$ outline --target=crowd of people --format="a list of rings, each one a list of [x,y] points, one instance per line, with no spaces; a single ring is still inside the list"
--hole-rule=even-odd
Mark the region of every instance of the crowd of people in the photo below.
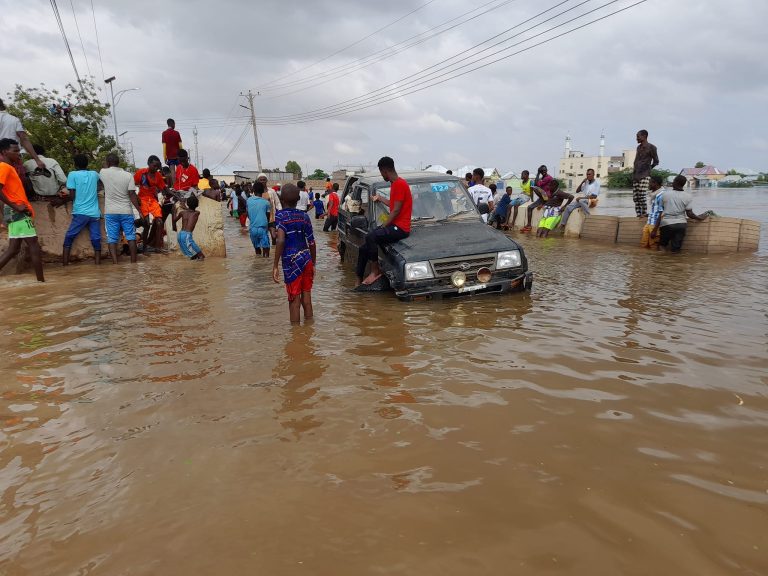
[[[281,262],[289,296],[291,320],[295,320],[303,306],[305,317],[312,316],[311,287],[316,257],[310,214],[313,210],[316,221],[324,220],[323,231],[337,230],[340,202],[338,185],[327,179],[323,195],[302,182],[269,186],[267,175],[261,172],[254,182],[228,184],[217,182],[206,168],[201,175],[191,161],[172,118],[167,120],[167,129],[162,133],[163,161],[153,154],[133,175],[120,167],[119,155],[110,152],[101,171],[89,170],[89,157],[81,153],[73,156],[75,169],[66,175],[57,161],[46,156],[44,147],[32,143],[18,120],[6,112],[0,99],[0,193],[9,240],[8,248],[0,257],[0,270],[19,252],[22,244],[26,242],[37,280],[44,281],[40,246],[34,224],[34,209],[29,199],[47,200],[54,206],[72,202],[71,219],[62,247],[62,265],[68,265],[74,240],[87,227],[96,264],[100,264],[102,243],[98,191],[104,191],[104,218],[109,254],[115,264],[123,252],[135,263],[139,254],[165,253],[166,220],[170,217],[181,253],[193,260],[206,258],[192,236],[198,220],[199,195],[226,202],[230,213],[249,234],[256,255],[269,259],[271,247],[275,247],[274,276]],[[580,209],[588,216],[600,197],[600,183],[591,168],[573,194],[566,192],[543,164],[532,179],[527,169],[522,172],[519,192],[510,186],[486,185],[486,175],[481,167],[465,175],[466,186],[484,221],[497,228],[514,229],[520,207],[527,205],[521,233],[531,233],[534,209],[543,210],[535,235],[544,238],[557,228],[564,228],[574,210]],[[692,212],[690,193],[685,191],[686,178],[678,175],[670,191],[650,171],[659,164],[657,148],[648,142],[648,133],[644,129],[637,134],[638,147],[634,168],[633,200],[637,217],[646,219],[641,245],[651,248],[669,247],[673,253],[681,250],[688,219],[705,220]],[[372,284],[382,275],[378,263],[378,248],[409,236],[412,200],[407,182],[398,176],[392,159],[384,156],[377,167],[391,186],[390,198],[373,196],[371,200],[389,205],[388,221],[371,231],[361,252],[357,270],[358,284]],[[21,157],[21,147],[30,155],[25,163]],[[362,278],[369,261],[371,274]]]
[[[573,194],[561,190],[559,181],[548,174],[547,166],[541,165],[538,170],[535,178],[531,180],[529,170],[522,170],[520,190],[517,194],[511,185],[502,190],[495,184],[485,185],[485,173],[480,167],[464,176],[467,187],[484,220],[490,225],[507,230],[514,229],[519,207],[527,204],[525,225],[521,229],[522,234],[532,232],[533,211],[537,209],[543,210],[536,232],[536,237],[547,237],[552,230],[559,229],[564,230],[573,211],[580,209],[587,217],[599,201],[601,185],[593,169],[588,169],[585,177]],[[659,164],[658,149],[648,141],[649,134],[647,130],[641,130],[635,135],[638,144],[633,168],[633,192],[632,197],[637,218],[646,219],[640,246],[653,249],[668,248],[673,253],[680,252],[686,233],[688,220],[704,221],[709,215],[696,215],[692,209],[693,196],[686,190],[687,178],[679,174],[673,181],[671,190],[666,189],[662,178],[652,175],[652,171]]]

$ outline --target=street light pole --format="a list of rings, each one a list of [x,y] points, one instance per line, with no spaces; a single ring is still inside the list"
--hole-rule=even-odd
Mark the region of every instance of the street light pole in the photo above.
[[[119,141],[117,125],[115,105],[115,100],[113,87],[113,83],[116,78],[115,75],[103,81],[108,84],[110,88],[112,104],[112,113],[114,126],[115,138],[116,147],[117,147],[119,151]]]

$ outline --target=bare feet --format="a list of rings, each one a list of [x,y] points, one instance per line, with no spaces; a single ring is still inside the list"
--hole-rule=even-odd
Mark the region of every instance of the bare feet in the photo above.
[[[383,275],[380,273],[376,274],[370,274],[363,280],[362,284],[366,285],[370,285],[377,281]]]

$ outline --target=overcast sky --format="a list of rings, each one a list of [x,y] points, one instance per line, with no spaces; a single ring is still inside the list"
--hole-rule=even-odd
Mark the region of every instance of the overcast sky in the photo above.
[[[768,170],[768,37],[765,33],[768,7],[766,0],[651,0],[623,13],[487,67],[459,69],[455,79],[365,110],[312,123],[260,126],[262,160],[266,167],[282,167],[291,158],[307,169],[333,169],[336,164],[374,163],[381,155],[392,155],[401,168],[440,163],[450,168],[470,163],[517,171],[544,163],[556,166],[569,133],[575,149],[597,155],[601,130],[605,132],[609,155],[634,146],[635,131],[646,127],[659,150],[661,166],[675,171],[701,160],[725,170],[734,167]],[[167,117],[175,117],[186,146],[192,143],[192,124],[199,125],[199,152],[206,167],[214,168],[230,153],[244,129],[241,91],[260,90],[256,103],[258,117],[290,116],[323,108],[369,93],[455,55],[472,56],[474,46],[561,2],[557,0],[389,0],[385,2],[342,0],[192,0],[134,1],[93,0],[105,76],[116,75],[115,89],[141,88],[125,94],[117,107],[118,129],[132,139],[138,165],[150,154],[161,154],[160,137]],[[0,94],[11,92],[13,84],[61,86],[76,79],[49,2],[0,0],[3,28]],[[92,74],[103,87],[90,0],[73,0],[87,59],[86,64],[69,1],[57,1],[80,74]],[[464,21],[481,10],[498,8],[410,49],[337,79],[328,74],[473,10]],[[571,0],[549,14],[550,22],[524,33],[542,17],[499,37],[496,42],[519,35],[495,50],[526,40],[512,52],[555,34],[543,31],[566,20],[553,15],[582,1]],[[257,161],[250,129],[226,165],[254,169]],[[319,64],[314,64],[415,10],[413,14]],[[633,0],[620,0],[578,23],[630,4]],[[572,18],[609,0],[597,0],[568,12]],[[265,85],[280,77],[287,87],[277,91]]]

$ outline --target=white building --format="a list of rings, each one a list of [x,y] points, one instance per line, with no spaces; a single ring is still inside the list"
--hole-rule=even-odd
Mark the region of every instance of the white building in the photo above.
[[[595,156],[588,156],[583,152],[572,149],[572,142],[570,136],[566,136],[564,156],[560,159],[557,177],[565,181],[569,189],[576,187],[586,176],[587,170],[593,169],[597,178],[607,179],[609,174],[633,167],[636,154],[636,150],[624,150],[621,156],[605,156],[605,136],[601,134],[600,141],[599,154]]]

